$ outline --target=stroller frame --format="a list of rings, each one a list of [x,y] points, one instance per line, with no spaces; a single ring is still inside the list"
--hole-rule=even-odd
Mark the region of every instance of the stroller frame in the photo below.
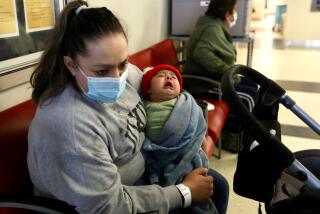
[[[298,106],[296,105],[295,101],[285,94],[287,92],[273,81],[269,79],[257,71],[249,67],[242,65],[234,65],[225,73],[222,79],[221,87],[224,98],[232,109],[236,109],[236,116],[242,121],[244,126],[252,138],[262,146],[261,148],[266,148],[277,160],[272,163],[276,164],[276,171],[273,176],[271,183],[273,187],[276,183],[276,179],[280,178],[281,172],[285,169],[293,176],[305,184],[306,187],[317,192],[320,192],[320,180],[302,164],[295,158],[293,154],[278,138],[271,134],[245,106],[241,101],[236,92],[232,80],[235,75],[241,75],[248,77],[259,85],[265,89],[261,96],[261,101],[264,106],[271,106],[280,103],[290,110],[320,136],[320,125],[314,120]],[[260,192],[252,194],[246,190],[239,188],[236,193],[243,196],[257,201],[268,202],[267,198],[258,194]],[[250,147],[250,151],[246,150],[247,154],[252,152],[250,146],[254,143],[249,141],[245,144]],[[237,174],[238,178],[244,175],[244,173]],[[247,158],[246,160],[245,164],[248,164]],[[247,188],[249,183],[245,183]],[[242,166],[238,169],[244,169]],[[240,160],[238,157],[238,165]],[[245,155],[244,157],[249,157]]]
[[[320,135],[320,125],[314,120],[296,104],[294,100],[287,95],[284,95],[280,97],[280,103],[282,103],[285,107],[289,109],[304,122],[313,130],[319,135]],[[288,167],[289,171],[294,173],[300,171],[304,172],[308,175],[307,180],[305,180],[305,184],[310,187],[316,189],[320,189],[320,183],[319,179],[312,174],[308,169],[297,160],[293,160],[295,161]]]

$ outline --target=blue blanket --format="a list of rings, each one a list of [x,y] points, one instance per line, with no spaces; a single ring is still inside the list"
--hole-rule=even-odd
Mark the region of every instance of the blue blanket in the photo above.
[[[206,122],[203,116],[203,112],[194,99],[189,93],[183,91],[180,96],[170,116],[163,129],[157,142],[152,142],[150,139],[146,138],[143,148],[147,156],[147,172],[150,176],[150,183],[155,183],[164,186],[180,183],[184,176],[193,169],[201,166],[208,167],[208,162],[206,156],[200,149],[203,142],[206,131]]]
[[[208,167],[208,161],[206,155],[201,149],[201,145],[204,139],[207,127],[202,110],[191,95],[187,92],[183,90],[170,116],[163,129],[157,142],[153,142],[147,137],[142,148],[146,153],[146,173],[151,184],[158,184],[162,186],[166,186],[181,183],[185,175],[197,167]],[[192,209],[191,213],[216,213],[216,209],[211,200],[209,204],[194,205],[188,209]],[[179,213],[179,211],[175,211],[174,213]]]

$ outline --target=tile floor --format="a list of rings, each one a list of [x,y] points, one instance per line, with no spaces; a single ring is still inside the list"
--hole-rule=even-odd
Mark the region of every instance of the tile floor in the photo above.
[[[283,44],[280,34],[271,31],[274,19],[271,15],[260,21],[253,21],[251,28],[255,30],[255,44],[253,54],[253,62],[252,67],[266,76],[287,86],[287,95],[294,99],[298,105],[314,119],[319,123],[320,121],[320,115],[319,111],[320,103],[320,49],[314,48],[313,49],[288,47],[287,49]],[[305,149],[320,148],[320,137],[309,130],[308,132],[298,130],[308,130],[305,124],[289,110],[281,106],[279,112],[279,122],[281,123],[283,132],[282,141],[291,151],[297,151]],[[258,213],[258,202],[237,195],[232,191],[233,177],[236,165],[237,155],[223,151],[221,160],[213,157],[210,163],[211,167],[217,170],[225,176],[229,182],[230,186],[230,195],[227,214],[245,214]],[[239,45],[238,49],[238,63],[245,64],[246,60],[246,47]],[[314,86],[311,90],[309,86]]]

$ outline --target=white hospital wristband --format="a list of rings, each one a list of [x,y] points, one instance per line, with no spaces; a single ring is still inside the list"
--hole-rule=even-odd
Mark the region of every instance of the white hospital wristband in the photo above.
[[[192,202],[192,198],[190,189],[186,186],[183,184],[179,184],[175,186],[179,189],[179,190],[182,196],[183,202],[183,207],[185,208],[190,206]]]

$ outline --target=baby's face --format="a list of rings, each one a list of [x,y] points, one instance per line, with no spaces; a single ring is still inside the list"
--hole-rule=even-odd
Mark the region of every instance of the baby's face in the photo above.
[[[153,77],[150,83],[150,87],[148,93],[150,94],[149,99],[152,101],[156,102],[160,102],[172,99],[176,97],[180,94],[180,84],[178,79],[174,72],[173,72],[169,70],[161,70]]]

